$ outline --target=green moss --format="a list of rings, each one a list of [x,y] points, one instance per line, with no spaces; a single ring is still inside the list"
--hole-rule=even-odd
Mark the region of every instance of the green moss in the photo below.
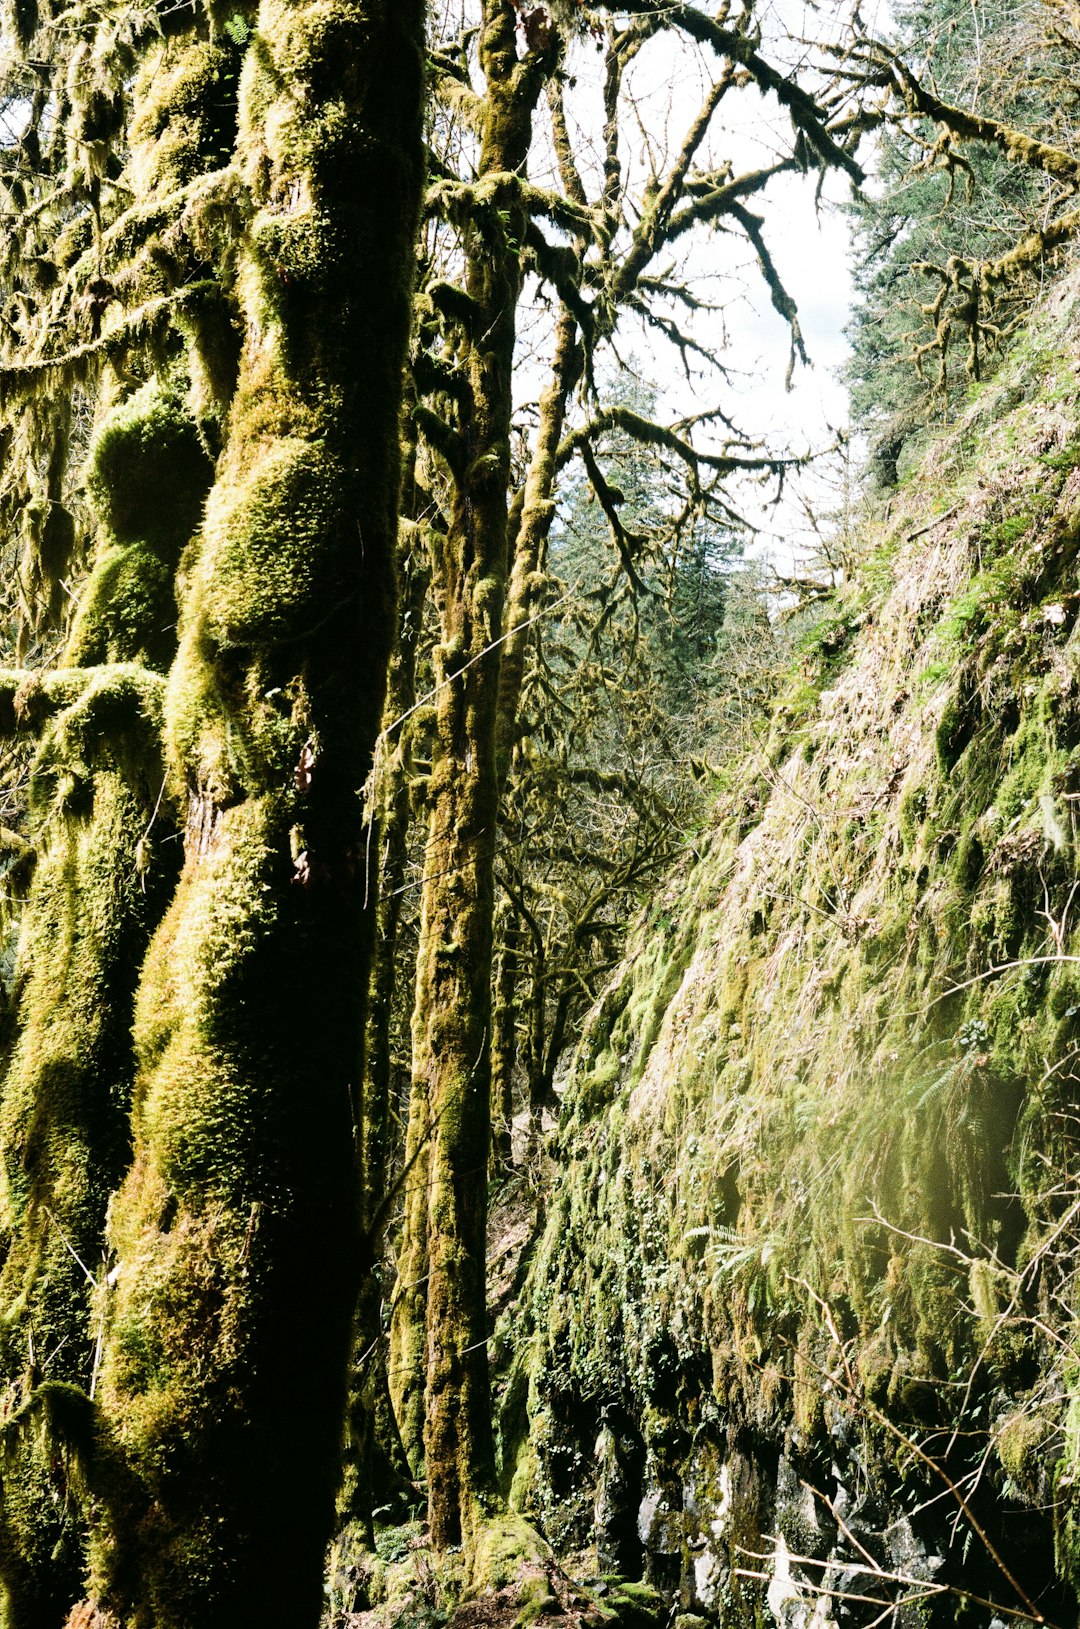
[[[1057,1529],[1063,1569],[1079,1572],[1068,1468],[1050,1519],[1047,1459],[1060,1426],[1061,1344],[1044,1344],[1036,1324],[1048,1303],[1024,1271],[1060,1214],[1044,1194],[1075,1165],[1072,1077],[1080,1009],[1073,958],[1080,947],[1074,922],[1072,636],[1055,611],[1072,594],[1071,498],[1029,451],[1042,432],[1017,393],[1013,429],[991,413],[978,431],[986,467],[1008,472],[1009,502],[992,501],[956,459],[954,489],[934,494],[939,512],[963,517],[928,552],[918,509],[897,515],[882,547],[892,591],[847,643],[826,706],[800,664],[769,735],[773,782],[750,831],[725,818],[697,866],[668,891],[665,915],[690,927],[686,940],[656,913],[638,929],[570,1074],[560,1137],[566,1165],[531,1275],[527,1339],[532,1427],[525,1452],[529,1497],[554,1529],[588,1535],[593,1446],[604,1409],[631,1421],[655,1474],[684,1475],[690,1448],[669,1446],[681,1429],[698,1443],[724,1440],[708,1409],[753,1436],[758,1457],[777,1451],[794,1409],[800,1455],[841,1456],[857,1437],[862,1470],[888,1488],[912,1474],[895,1439],[868,1426],[867,1403],[909,1435],[957,1429],[957,1463],[995,1447],[1008,1496]],[[1016,1402],[1017,1424],[990,1425],[1000,1397],[1032,1387],[1048,1406]],[[845,1343],[853,1372],[835,1387],[821,1383],[838,1361],[833,1331]],[[792,732],[813,716],[814,754]],[[727,809],[739,811],[739,787],[727,788]]]
[[[77,611],[64,659],[73,667],[138,660],[163,671],[175,646],[174,571],[153,550],[140,544],[125,548],[111,547],[102,552]]]
[[[398,410],[422,172],[420,5],[287,6],[264,0],[256,27],[225,36],[245,50],[236,142],[253,213],[225,272],[241,323],[238,375],[204,522],[179,567],[180,638],[165,697],[171,788],[186,810],[185,871],[145,961],[136,1008],[132,1162],[110,1208],[109,1246],[115,1256],[96,1399],[119,1472],[102,1486],[91,1546],[90,1600],[125,1621],[168,1629],[217,1629],[223,1622],[315,1621],[321,1605],[321,1563],[333,1519],[360,1244],[353,1131],[368,945],[363,903],[363,785],[379,720],[390,631],[398,485]],[[231,102],[210,51],[194,52],[170,82],[165,48],[163,109],[147,76],[139,158],[154,193],[205,155],[212,101]],[[148,541],[145,514],[117,506],[112,475],[99,477],[101,516],[118,540]],[[158,444],[141,423],[128,434],[122,421],[103,430],[95,470],[124,430],[123,470]],[[214,213],[191,197],[193,241],[212,259]]]
[[[140,544],[154,552],[164,563],[175,566],[179,553],[197,526],[212,474],[211,465],[196,428],[181,398],[153,379],[109,414],[91,443],[84,476],[88,494],[102,526],[120,544]]]
[[[262,644],[312,635],[344,594],[355,591],[353,568],[357,554],[357,538],[348,528],[349,494],[343,470],[324,445],[295,438],[281,438],[269,446],[233,486],[216,488],[206,516],[203,607],[210,633],[222,646]]]
[[[669,1617],[669,1607],[661,1592],[644,1583],[623,1579],[611,1580],[608,1593],[602,1600],[601,1614],[611,1623],[620,1625],[627,1629],[653,1629]]]
[[[92,440],[85,471],[86,486],[102,532],[94,568],[77,607],[64,659],[72,667],[139,660],[160,671],[166,668],[176,646],[175,575],[181,551],[197,527],[212,471],[197,430],[179,395],[155,378],[110,413]]]
[[[93,1278],[101,1275],[106,1204],[129,1155],[128,1109],[134,1068],[129,1014],[147,940],[175,876],[176,854],[169,808],[160,803],[163,772],[160,745],[162,682],[138,668],[122,667],[51,684],[53,713],[45,723],[32,770],[31,803],[36,866],[19,936],[14,999],[17,1037],[7,1057],[0,1108],[0,1210],[9,1245],[0,1279],[0,1361],[11,1396],[50,1402],[39,1427],[7,1446],[0,1563],[15,1623],[47,1602],[75,1600],[85,1564],[80,1504],[71,1489],[58,1392],[39,1396],[42,1371],[51,1385],[93,1392],[101,1318]]]
[[[210,169],[231,160],[236,130],[237,83],[241,56],[240,44],[225,32],[214,41],[189,39],[179,51],[173,42],[162,40],[160,46],[147,52],[136,89],[136,113],[132,123],[131,140],[134,151],[133,180],[141,196],[172,193]]]
[[[540,1609],[547,1604],[549,1587],[545,1570],[551,1561],[551,1548],[531,1524],[519,1515],[505,1515],[480,1523],[473,1547],[468,1593],[479,1596],[498,1590],[518,1580],[524,1568],[535,1575],[527,1580],[527,1594],[523,1594],[523,1610],[528,1611],[530,1603]],[[530,1623],[538,1610],[521,1619]]]

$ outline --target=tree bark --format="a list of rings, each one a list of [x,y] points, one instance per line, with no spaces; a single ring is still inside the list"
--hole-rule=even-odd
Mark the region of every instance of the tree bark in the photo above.
[[[513,1168],[512,1130],[513,1118],[513,1087],[518,1055],[517,1038],[517,989],[520,966],[520,931],[508,906],[504,906],[496,915],[496,936],[499,947],[495,965],[492,1049],[492,1086],[491,1109],[493,1129],[493,1173],[499,1177],[508,1174]]]
[[[116,1257],[99,1390],[101,1518],[95,1537],[91,1597],[132,1629],[220,1629],[221,1623],[315,1625],[321,1608],[321,1563],[333,1513],[360,1253],[359,1088],[369,943],[361,798],[380,716],[393,622],[393,561],[399,490],[398,419],[421,179],[422,0],[264,0],[242,75],[239,152],[257,209],[241,250],[237,287],[245,326],[240,375],[197,555],[182,574],[180,648],[169,679],[165,722],[174,784],[187,809],[183,876],[144,968],[135,1023],[138,1058],[132,1170],[112,1205],[110,1239]]]
[[[425,500],[415,484],[416,443],[406,416],[403,448],[405,467],[399,540],[400,594],[398,634],[390,664],[381,744],[372,777],[375,826],[377,917],[367,1025],[362,1123],[363,1223],[368,1271],[357,1314],[357,1367],[352,1408],[355,1464],[350,1464],[341,1502],[343,1511],[362,1514],[370,1529],[373,1501],[386,1505],[416,1498],[409,1481],[422,1465],[422,1425],[413,1438],[415,1465],[411,1464],[396,1418],[408,1416],[407,1400],[400,1396],[395,1410],[383,1306],[385,1292],[383,1239],[394,1150],[392,1099],[395,1083],[393,1052],[395,1008],[399,999],[399,932],[405,893],[414,788],[413,729],[421,619],[431,577],[425,532],[416,519]]]
[[[513,364],[525,218],[520,206],[514,205],[465,225],[466,291],[475,319],[465,357],[472,409],[464,426],[465,461],[456,481],[448,532],[435,548],[433,583],[442,639],[435,653],[435,725],[413,1032],[413,1086],[407,1159],[412,1160],[395,1310],[396,1394],[401,1399],[407,1368],[424,1363],[424,1452],[432,1541],[438,1548],[469,1541],[482,1506],[495,1487],[487,1355],[486,1276],[487,1171],[490,1140],[491,969],[498,789],[496,759],[499,689],[499,648],[508,578],[506,493],[509,483]],[[478,177],[523,173],[531,141],[533,110],[551,65],[541,53],[516,54],[517,9],[508,0],[486,0],[478,50],[487,88]],[[407,1447],[415,1432],[418,1399],[413,1391],[402,1425]]]

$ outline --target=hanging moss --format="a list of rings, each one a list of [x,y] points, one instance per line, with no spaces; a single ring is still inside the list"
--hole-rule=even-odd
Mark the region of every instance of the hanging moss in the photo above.
[[[14,1036],[0,1096],[0,1214],[9,1245],[0,1280],[0,1362],[12,1398],[29,1401],[42,1381],[70,1383],[92,1394],[101,1328],[93,1291],[108,1271],[103,1257],[104,1208],[129,1158],[128,1106],[134,1069],[130,1033],[131,1000],[146,944],[176,874],[168,813],[159,806],[163,774],[160,744],[163,681],[137,668],[114,668],[84,678],[80,694],[45,723],[32,769],[31,810],[37,864],[20,934],[13,1010]],[[7,1445],[0,1519],[0,1574],[11,1625],[57,1622],[78,1594],[84,1563],[83,1513],[64,1454],[45,1425]]]
[[[131,180],[140,198],[175,191],[217,165],[227,164],[232,159],[236,132],[237,83],[242,56],[241,43],[224,30],[213,40],[187,37],[179,50],[174,41],[163,39],[146,54],[135,93],[136,109],[130,132],[134,155]]]

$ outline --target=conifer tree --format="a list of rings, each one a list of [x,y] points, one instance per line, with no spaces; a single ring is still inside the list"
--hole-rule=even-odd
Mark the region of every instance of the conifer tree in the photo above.
[[[893,100],[876,139],[874,168],[880,185],[854,196],[851,207],[856,226],[858,300],[850,330],[853,354],[848,370],[854,423],[871,438],[871,470],[878,480],[891,485],[905,441],[953,408],[971,383],[992,371],[1010,333],[1028,309],[1063,237],[1053,237],[1055,224],[1067,220],[1077,172],[1070,157],[1080,116],[1074,73],[1077,42],[1063,13],[1042,4],[956,4],[951,0],[921,0],[895,9],[896,38],[874,66],[895,78]],[[1017,260],[1012,252],[1027,239],[1030,248]],[[1045,227],[1052,233],[1043,246],[1038,240]]]

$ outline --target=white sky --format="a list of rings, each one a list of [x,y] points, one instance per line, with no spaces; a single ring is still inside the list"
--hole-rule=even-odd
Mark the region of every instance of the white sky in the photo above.
[[[733,327],[730,351],[744,377],[735,388],[739,421],[776,447],[800,452],[828,447],[848,424],[848,392],[837,376],[850,351],[843,332],[851,311],[850,241],[846,220],[836,202],[848,192],[848,182],[836,177],[818,210],[812,184],[802,178],[784,177],[776,186],[771,206],[763,209],[771,250],[782,279],[796,303],[810,366],[796,365],[790,391],[783,387],[790,345],[787,326],[773,309],[764,288],[749,286],[744,321]],[[831,500],[827,472],[810,470],[792,480],[792,490],[777,507],[759,507],[748,516],[763,532],[756,549],[775,559],[779,571],[789,572],[797,555],[805,554],[813,538],[794,489],[801,488],[810,502],[827,508]]]
[[[718,403],[741,428],[779,455],[827,448],[848,424],[847,392],[836,375],[848,351],[843,332],[851,307],[850,245],[841,202],[850,195],[850,182],[843,175],[828,176],[819,209],[815,200],[816,176],[783,175],[747,202],[765,221],[764,236],[785,287],[796,303],[810,366],[796,365],[792,390],[784,390],[791,338],[785,321],[774,309],[751,247],[741,235],[702,233],[686,263],[687,280],[725,310],[700,322],[695,333],[721,359],[729,375],[722,385],[714,375],[689,385],[672,350],[637,327],[620,334],[620,347],[659,392],[658,416],[676,418]],[[646,142],[679,144],[715,65],[710,55],[664,35],[649,44],[631,71],[642,134],[624,128],[624,162],[628,176],[646,166]],[[729,159],[736,174],[758,168],[791,151],[790,118],[774,99],[750,86],[725,96],[704,159],[712,164]],[[793,489],[778,507],[766,506],[761,489],[749,484],[737,495],[740,511],[762,532],[752,552],[769,554],[783,573],[807,551],[813,536]],[[842,0],[810,12],[801,0],[766,0],[754,12],[763,27],[762,55],[778,65],[793,67],[808,54],[796,41],[840,24]],[[575,63],[576,84],[568,95],[568,112],[579,149],[599,148],[598,85],[586,51]],[[829,505],[827,477],[810,472],[793,479],[819,507]]]

